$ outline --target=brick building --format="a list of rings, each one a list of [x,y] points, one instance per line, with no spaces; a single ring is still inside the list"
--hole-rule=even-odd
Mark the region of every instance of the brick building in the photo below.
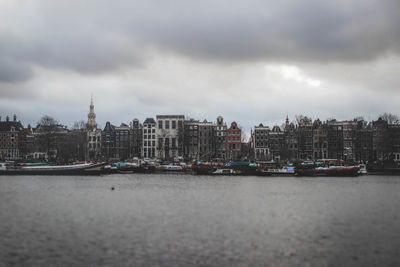
[[[238,126],[236,122],[232,122],[230,127],[226,130],[226,154],[225,156],[226,160],[230,161],[235,160],[239,160],[241,156],[241,130]]]

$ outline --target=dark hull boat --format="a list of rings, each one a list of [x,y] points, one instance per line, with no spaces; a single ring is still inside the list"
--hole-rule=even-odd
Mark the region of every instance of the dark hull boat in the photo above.
[[[106,163],[91,164],[87,163],[83,164],[72,165],[52,166],[48,165],[42,166],[11,166],[7,163],[0,163],[0,175],[99,175],[102,173],[103,167]]]
[[[117,164],[106,165],[103,170],[102,173],[107,174],[116,174],[114,173],[123,174],[144,173],[155,173],[157,168],[153,165],[149,164],[142,164],[140,165],[128,163],[115,163]]]
[[[216,169],[210,164],[204,164],[199,162],[195,162],[197,163],[192,164],[191,168],[194,174],[201,175],[208,175],[212,174],[212,172]]]
[[[298,176],[323,176],[342,177],[352,177],[360,175],[359,173],[360,167],[358,166],[351,166],[347,167],[341,166],[337,166],[333,167],[328,167],[306,168],[302,168],[300,167],[295,169],[295,174]]]
[[[375,175],[400,175],[400,164],[396,162],[380,162],[378,163],[374,163],[367,165],[367,168],[368,174]]]

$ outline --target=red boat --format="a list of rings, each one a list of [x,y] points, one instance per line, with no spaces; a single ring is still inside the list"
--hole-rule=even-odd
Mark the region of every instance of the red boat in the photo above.
[[[196,174],[205,175],[211,174],[214,170],[214,167],[210,164],[206,164],[198,162],[194,162],[191,167],[193,172]]]

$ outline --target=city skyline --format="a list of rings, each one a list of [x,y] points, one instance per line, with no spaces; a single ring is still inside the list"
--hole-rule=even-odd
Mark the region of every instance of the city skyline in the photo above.
[[[252,125],[249,124],[246,120],[242,122],[234,119],[230,121],[225,118],[223,114],[216,115],[214,118],[197,117],[199,118],[191,117],[186,114],[182,114],[185,118],[185,120],[190,121],[190,120],[202,122],[203,121],[214,122],[221,116],[227,122],[236,122],[245,134],[249,134],[254,127],[262,124],[265,126],[273,127],[277,126],[281,128],[289,119],[289,123],[297,124],[298,117],[306,117],[314,121],[318,120],[323,122],[333,120],[342,121],[363,120],[368,123],[377,120],[383,116],[394,116],[391,119],[397,120],[396,124],[398,124],[399,115],[388,112],[382,112],[374,118],[361,116],[356,116],[340,119],[330,116],[326,118],[308,116],[300,112],[291,117],[287,114],[283,117],[281,121],[268,123],[268,120],[260,121]],[[0,119],[4,122],[7,118],[11,121],[15,117],[25,126],[35,127],[40,123],[40,119],[45,116],[48,116],[55,120],[59,125],[63,125],[70,129],[74,129],[76,123],[81,124],[81,122],[88,123],[88,115],[93,111],[90,106],[94,104],[92,95],[88,111],[84,118],[72,118],[71,123],[65,121],[50,114],[43,114],[37,117],[37,121],[30,122],[24,119],[24,114],[21,115],[16,113],[4,114],[0,114]],[[141,123],[148,118],[154,118],[162,114],[148,114],[147,116],[139,117],[134,116],[126,121],[117,121],[113,120],[101,122],[104,121],[96,117],[97,128],[100,129],[104,128],[107,122],[108,122],[116,126],[124,124],[129,125],[133,120],[137,119]],[[247,128],[242,125],[248,125],[250,126]],[[96,115],[98,112],[96,107],[96,109]],[[173,114],[180,114],[178,113],[170,113]]]

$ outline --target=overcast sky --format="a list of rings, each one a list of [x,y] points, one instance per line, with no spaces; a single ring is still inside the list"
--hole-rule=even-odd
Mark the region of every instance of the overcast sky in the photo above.
[[[273,1],[261,0],[227,1],[205,0],[201,1],[65,0],[2,0],[0,4],[0,116],[4,117],[15,113],[24,124],[35,124],[44,113],[71,127],[74,121],[86,119],[92,93],[98,122],[103,127],[108,120],[115,124],[128,123],[134,118],[144,119],[159,114],[181,114],[198,119],[214,120],[221,114],[229,123],[235,120],[248,131],[252,126],[261,122],[268,125],[282,124],[287,114],[292,121],[297,113],[320,118],[351,119],[360,115],[371,121],[384,111],[399,115],[400,93],[400,0],[339,0],[333,1],[313,0],[295,1],[287,0]]]

